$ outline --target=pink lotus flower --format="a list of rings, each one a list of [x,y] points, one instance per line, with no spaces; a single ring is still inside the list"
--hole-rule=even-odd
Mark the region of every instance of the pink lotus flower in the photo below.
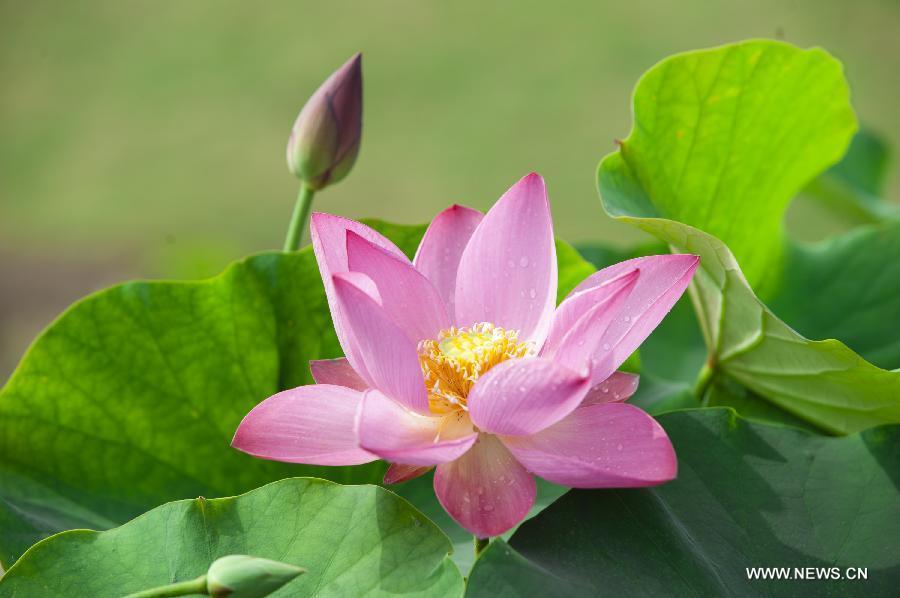
[[[257,405],[241,422],[232,444],[254,456],[283,461],[325,465],[353,465],[383,459],[391,463],[384,482],[395,483],[416,477],[436,466],[434,489],[441,504],[458,523],[481,538],[502,534],[525,518],[536,497],[535,475],[571,488],[646,487],[674,479],[677,467],[674,451],[663,429],[644,411],[623,402],[636,390],[637,376],[615,371],[658,324],[687,287],[700,258],[690,255],[651,256],[622,262],[591,275],[556,308],[557,269],[551,217],[543,179],[534,173],[515,184],[486,214],[456,205],[439,214],[429,227],[412,263],[393,243],[361,223],[321,213],[312,216],[312,239],[336,331],[347,358],[310,363],[317,384],[281,392]]]

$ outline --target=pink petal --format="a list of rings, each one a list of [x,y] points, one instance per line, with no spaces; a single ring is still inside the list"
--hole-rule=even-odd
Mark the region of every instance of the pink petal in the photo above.
[[[638,282],[619,312],[619,317],[613,321],[603,335],[600,347],[608,347],[608,363],[614,370],[629,357],[667,314],[686,289],[699,262],[699,257],[694,255],[659,255],[638,258],[619,263],[604,269],[590,276],[577,287],[570,296],[603,283],[635,268],[641,271]],[[595,376],[595,383],[600,380]]]
[[[476,382],[468,397],[469,413],[474,424],[482,431],[499,434],[522,435],[532,434],[558,422],[578,407],[589,388],[589,379],[586,372],[580,374],[546,358],[535,357],[507,361],[494,366]]]
[[[439,465],[434,476],[434,488],[438,500],[451,517],[463,527],[480,538],[497,536],[509,530],[524,519],[534,502],[536,494],[536,484],[534,479],[516,460],[494,435],[480,434],[477,442],[465,455],[453,462]]]
[[[378,391],[370,390],[364,394],[358,417],[357,432],[360,447],[386,460],[410,465],[429,466],[454,460],[464,454],[478,438],[471,426],[437,417],[421,415],[410,411]]]
[[[368,241],[353,231],[347,231],[348,265],[351,271],[365,274],[374,282],[378,290],[382,307],[413,342],[417,343],[421,340],[435,338],[441,330],[449,328],[451,324],[447,309],[434,286],[404,258],[400,259],[388,251]]]
[[[606,302],[617,294],[625,287],[632,287],[639,273],[638,269],[622,273],[619,277],[603,281],[603,283],[579,292],[573,292],[561,302],[554,312],[550,328],[545,343],[541,349],[542,354],[553,355],[565,336],[575,325],[577,321],[598,305]]]
[[[619,402],[623,402],[629,399],[637,389],[639,381],[639,376],[634,374],[617,371],[602,382],[592,387],[585,396],[581,404],[582,407],[589,405],[596,404]]]
[[[342,280],[347,281],[373,299],[378,305],[382,305],[382,298],[379,290],[376,284],[372,278],[361,272],[348,271],[348,272],[339,273]]]
[[[673,479],[677,472],[677,463],[673,448],[664,430],[652,417],[632,405],[621,403],[608,403],[581,407],[557,424],[529,437],[505,436],[501,439],[515,457],[531,472],[553,483],[578,488],[638,487],[657,485]]]
[[[404,253],[391,241],[370,227],[357,221],[325,213],[317,212],[312,214],[310,224],[311,237],[315,254],[320,270],[326,268],[329,275],[347,271],[346,231],[351,231],[401,259],[406,259]],[[331,277],[322,271],[324,281]]]
[[[536,173],[523,178],[501,197],[479,224],[462,254],[456,284],[456,321],[458,325],[469,326],[481,322],[488,322],[507,329],[519,330],[521,340],[533,340],[539,346],[545,338],[555,305],[557,286],[557,268],[551,215],[543,179]]]
[[[417,270],[426,276],[434,285],[443,299],[451,316],[455,315],[455,304],[454,300],[458,268],[461,256],[471,236],[483,217],[482,212],[459,205],[453,205],[436,216],[429,226],[420,244],[413,262]]]
[[[603,347],[603,335],[617,316],[638,282],[639,276],[638,271],[630,271],[609,284],[590,289],[570,298],[581,304],[587,303],[581,298],[591,295],[601,295],[601,300],[588,309],[570,328],[554,348],[545,344],[542,354],[574,370],[590,372],[592,380],[604,380],[617,369],[609,357],[609,346]],[[611,291],[606,291],[607,287],[612,287]]]
[[[400,483],[414,479],[429,472],[434,467],[430,466],[418,466],[393,463],[389,467],[384,476],[383,483],[387,485]]]
[[[280,461],[320,465],[355,465],[370,462],[378,458],[359,447],[354,427],[356,415],[362,395],[354,390],[334,385],[310,385],[280,392],[257,405],[244,418],[238,427],[231,445],[246,453],[262,458]]]
[[[336,358],[338,359],[318,360],[314,360],[310,361],[310,369],[313,377],[317,384],[330,384],[344,387],[362,392],[368,389],[367,385],[351,366],[346,358]]]
[[[369,386],[366,381],[372,379],[367,369],[356,338],[348,324],[344,321],[344,317],[340,309],[339,303],[335,303],[337,308],[334,313],[338,314],[343,324],[341,328],[345,337],[341,340],[342,347],[350,366],[360,377],[367,389]],[[368,296],[377,304],[381,305],[381,297],[377,287],[371,278],[360,272],[346,272],[338,274],[342,280],[350,284]]]
[[[405,259],[404,253],[390,241],[366,225],[344,218],[323,213],[313,213],[310,222],[310,231],[312,244],[325,289],[336,333],[345,354],[350,354],[345,326],[334,292],[332,281],[333,275],[348,271],[346,231],[350,230],[400,258]],[[362,373],[358,367],[357,372]]]
[[[371,297],[347,280],[345,273],[333,276],[333,283],[339,307],[347,325],[348,351],[347,356],[354,368],[370,387],[378,389],[410,409],[422,413],[429,413],[428,401],[416,346]]]

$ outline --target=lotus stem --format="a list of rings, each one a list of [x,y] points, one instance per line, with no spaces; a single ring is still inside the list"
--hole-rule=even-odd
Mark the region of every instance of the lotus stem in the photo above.
[[[694,394],[699,402],[705,406],[707,392],[713,380],[713,375],[715,371],[714,367],[708,362],[703,367],[699,373],[694,388]]]
[[[287,252],[297,251],[300,247],[307,225],[315,191],[305,183],[301,183],[284,246],[284,251]]]

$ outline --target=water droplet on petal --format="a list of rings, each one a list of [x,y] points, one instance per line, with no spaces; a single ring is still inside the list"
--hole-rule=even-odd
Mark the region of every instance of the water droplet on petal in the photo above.
[[[527,257],[523,256],[519,261],[519,265],[524,268],[525,267],[529,266],[529,261]]]
[[[536,297],[536,291],[533,287],[529,292],[529,295],[531,299],[537,298]]]
[[[605,352],[606,351],[610,350],[610,346],[608,343],[604,343],[602,346],[602,348]]]
[[[515,263],[511,259],[507,261],[507,265],[509,268],[513,268],[515,267]]]

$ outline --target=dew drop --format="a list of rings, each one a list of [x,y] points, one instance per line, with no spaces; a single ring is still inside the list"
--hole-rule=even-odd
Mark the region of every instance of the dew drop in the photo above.
[[[515,263],[511,259],[507,261],[507,265],[509,268],[513,268],[515,267]]]
[[[529,292],[529,295],[531,299],[537,298],[536,297],[536,291],[533,287]]]
[[[491,512],[494,510],[494,506],[490,504],[486,504],[482,505],[481,510],[484,512]]]
[[[604,351],[608,351],[610,349],[610,345],[608,343],[604,343],[602,346],[602,347]]]
[[[529,261],[527,257],[523,256],[519,261],[519,265],[524,268],[528,266],[529,265]]]

